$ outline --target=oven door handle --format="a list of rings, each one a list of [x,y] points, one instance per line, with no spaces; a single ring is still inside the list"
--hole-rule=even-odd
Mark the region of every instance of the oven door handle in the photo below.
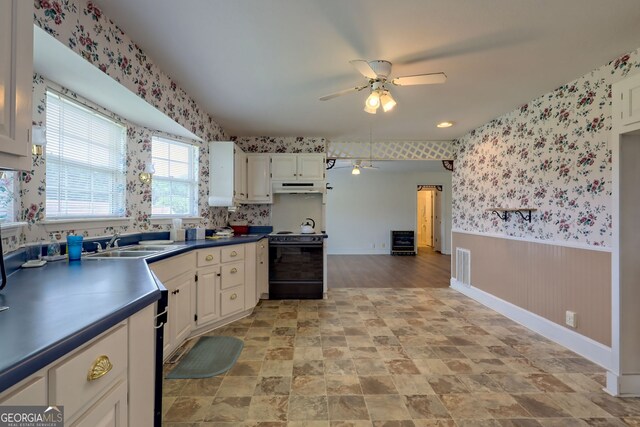
[[[294,242],[288,243],[279,242],[275,243],[270,243],[269,246],[272,247],[291,247],[312,248],[322,248],[324,244],[320,243],[304,243]]]

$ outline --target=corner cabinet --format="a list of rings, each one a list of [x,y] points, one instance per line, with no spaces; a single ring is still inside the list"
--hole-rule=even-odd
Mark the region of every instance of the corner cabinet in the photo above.
[[[210,174],[210,180],[209,197],[208,202],[210,206],[226,207],[235,206],[246,201],[246,155],[234,142],[228,141],[224,142],[220,141],[214,141],[209,144]]]
[[[0,90],[0,137],[0,169],[27,170],[31,168],[31,148],[30,133],[32,122],[32,107],[33,43],[33,2],[21,0],[0,0]]]
[[[325,154],[309,153],[311,154],[271,154],[271,176],[273,180],[278,181],[311,180],[316,181],[325,179]]]

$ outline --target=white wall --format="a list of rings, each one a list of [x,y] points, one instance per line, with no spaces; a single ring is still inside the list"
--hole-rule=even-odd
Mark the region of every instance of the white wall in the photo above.
[[[416,230],[417,196],[416,198],[417,185],[422,184],[443,185],[443,216],[445,225],[444,229],[442,253],[449,254],[451,249],[451,172],[395,172],[380,170],[363,170],[359,176],[352,175],[349,168],[328,170],[327,179],[333,190],[328,191],[326,208],[327,240],[327,254],[389,254],[389,242],[390,230]]]

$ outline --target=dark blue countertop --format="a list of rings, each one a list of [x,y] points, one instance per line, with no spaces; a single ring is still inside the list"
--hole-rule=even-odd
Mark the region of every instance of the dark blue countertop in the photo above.
[[[175,242],[186,247],[143,259],[85,259],[73,262],[63,261],[51,262],[40,268],[20,269],[9,276],[6,288],[0,292],[0,306],[10,306],[8,310],[0,312],[0,392],[8,388],[122,321],[160,298],[160,290],[146,264],[200,248],[248,243],[262,239],[266,235],[253,235],[211,240]]]

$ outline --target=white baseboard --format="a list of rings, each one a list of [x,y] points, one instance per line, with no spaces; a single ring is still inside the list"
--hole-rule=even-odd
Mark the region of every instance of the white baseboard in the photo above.
[[[451,288],[473,299],[552,341],[563,346],[608,370],[612,367],[612,349],[594,340],[562,326],[513,304],[472,286],[465,286],[454,278],[450,279]]]

